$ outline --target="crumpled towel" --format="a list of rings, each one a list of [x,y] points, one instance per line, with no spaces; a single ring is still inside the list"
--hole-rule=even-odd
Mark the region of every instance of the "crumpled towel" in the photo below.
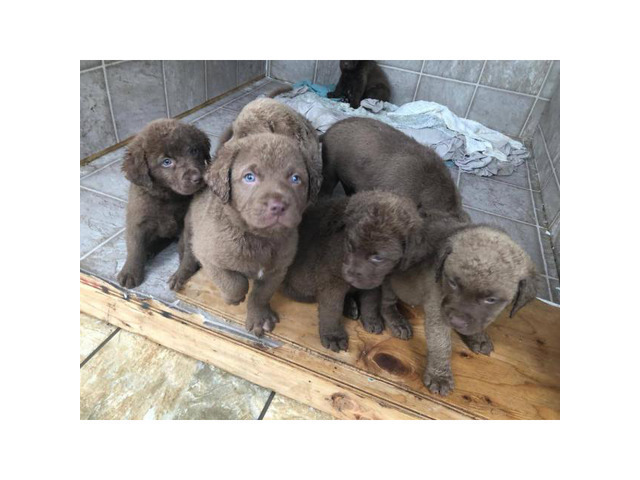
[[[522,143],[512,139],[475,121],[458,117],[446,107],[435,102],[417,101],[405,104],[399,107],[390,103],[372,99],[364,99],[358,109],[353,109],[346,103],[326,98],[326,94],[333,90],[333,86],[322,86],[305,81],[295,85],[293,89],[276,97],[280,101],[302,114],[322,133],[339,120],[355,116],[373,118],[384,122],[400,130],[423,144],[432,148],[445,160],[452,160],[461,170],[483,176],[500,175],[509,175],[530,156]]]

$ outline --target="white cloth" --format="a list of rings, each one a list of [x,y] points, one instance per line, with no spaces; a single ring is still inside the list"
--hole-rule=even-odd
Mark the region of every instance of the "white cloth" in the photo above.
[[[395,127],[419,142],[432,148],[445,160],[452,160],[461,170],[483,176],[500,175],[510,175],[516,166],[521,165],[530,155],[523,144],[472,120],[459,118],[446,107],[437,103],[425,101],[416,101],[399,106],[378,100],[365,99],[357,109],[353,109],[347,104],[319,96],[307,87],[303,86],[277,96],[277,99],[305,116],[319,132],[324,133],[332,125],[338,121],[352,116],[374,118]]]

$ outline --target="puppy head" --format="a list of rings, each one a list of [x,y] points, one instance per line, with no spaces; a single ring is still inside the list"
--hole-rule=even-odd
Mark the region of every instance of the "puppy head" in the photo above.
[[[475,226],[463,230],[453,235],[441,250],[437,262],[436,281],[441,283],[443,298],[441,306],[444,318],[452,328],[464,335],[479,333],[492,323],[506,305],[513,301],[511,316],[536,296],[535,267],[529,256],[506,233],[487,226]]]
[[[340,60],[340,70],[343,71],[350,71],[355,70],[358,65],[359,61],[355,60]]]
[[[207,136],[194,126],[171,119],[162,119],[151,122],[132,140],[127,149],[122,168],[128,180],[148,190],[153,191],[169,190],[181,195],[192,195],[204,186],[203,174],[206,166],[210,159],[210,142]]]
[[[297,143],[287,136],[273,134],[256,134],[241,139],[228,141],[218,152],[218,156],[205,175],[205,180],[222,202],[227,204],[248,230],[257,235],[270,237],[286,235],[298,226],[307,203],[309,180],[304,157]]]
[[[414,243],[413,237],[420,231],[421,220],[414,204],[408,199],[387,192],[371,191],[358,193],[350,197],[345,213],[345,253],[343,258],[342,273],[343,278],[354,287],[361,289],[371,289],[381,285],[385,277],[395,268],[401,265],[404,257],[410,254],[409,250]]]

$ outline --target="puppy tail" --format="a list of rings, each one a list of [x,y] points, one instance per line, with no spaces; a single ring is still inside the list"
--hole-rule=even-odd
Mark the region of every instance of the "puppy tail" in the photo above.
[[[292,90],[292,86],[291,85],[287,85],[278,88],[275,90],[271,92],[266,95],[268,98],[274,98],[280,94],[288,92]]]

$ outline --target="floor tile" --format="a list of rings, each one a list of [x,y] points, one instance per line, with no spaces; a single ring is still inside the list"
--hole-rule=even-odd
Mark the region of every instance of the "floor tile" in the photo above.
[[[273,399],[263,419],[266,420],[334,420],[332,416],[302,403],[279,394],[276,394]]]
[[[545,271],[536,227],[527,225],[467,208],[465,209],[474,223],[481,223],[496,226],[506,231],[514,241],[520,245],[529,255],[536,266],[538,274],[544,274]]]
[[[536,279],[537,283],[537,288],[536,297],[539,298],[550,301],[554,301],[550,297],[549,290],[549,286],[546,278],[542,275],[537,275]]]
[[[80,370],[80,419],[256,419],[260,414],[269,395],[270,391],[213,367],[156,344],[143,337],[121,330],[92,358]]]
[[[118,161],[111,165],[81,181],[81,185],[91,189],[111,195],[124,201],[128,200],[128,194],[131,183],[126,178],[122,170],[122,162]]]
[[[90,316],[80,312],[80,364],[117,328],[114,326]]]
[[[81,257],[124,228],[126,204],[120,201],[109,198],[102,195],[80,189],[80,255]]]
[[[237,116],[238,112],[221,108],[206,116],[194,122],[194,125],[206,132],[215,135],[221,135],[227,127],[234,121]]]
[[[507,217],[513,219],[530,223],[535,225],[535,221],[530,191],[515,187],[511,185],[490,180],[470,174],[466,174],[461,176],[459,188],[465,205]]]
[[[529,181],[527,173],[527,165],[524,163],[515,168],[514,172],[510,175],[495,175],[488,178],[489,180],[496,181],[529,189]],[[468,173],[464,175],[474,175],[472,174]]]
[[[169,289],[166,282],[177,269],[179,265],[179,259],[177,251],[177,241],[173,243],[145,264],[145,277],[143,283],[131,290],[168,303],[175,301],[175,293]],[[125,263],[127,253],[125,235],[124,232],[98,249],[81,262],[81,269],[110,281],[116,282],[117,275]]]
[[[85,165],[80,167],[80,178],[83,178],[106,166],[115,161],[123,159],[126,152],[126,147],[122,147],[114,151],[101,156],[97,158],[91,162]]]

